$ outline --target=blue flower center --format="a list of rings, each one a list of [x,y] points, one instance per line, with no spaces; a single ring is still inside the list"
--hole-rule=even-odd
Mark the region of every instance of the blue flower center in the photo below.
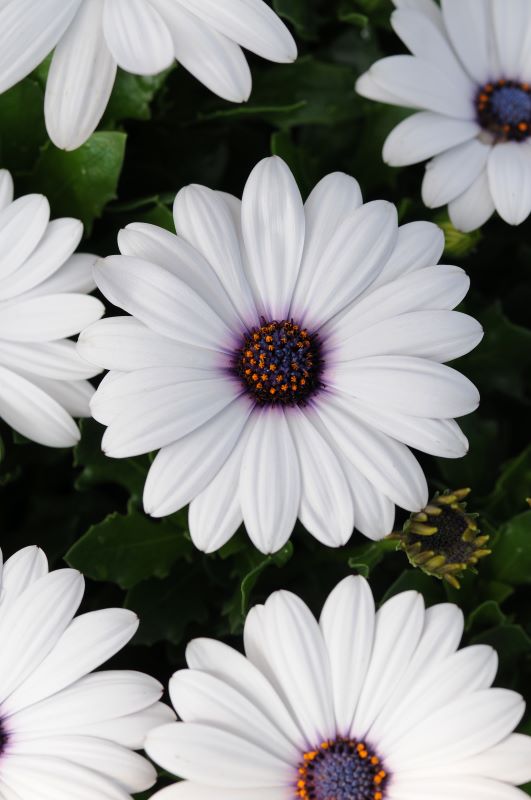
[[[488,83],[480,89],[476,97],[476,105],[479,124],[493,135],[496,141],[524,141],[531,133],[531,85],[502,79],[495,83]]]
[[[234,361],[234,370],[248,392],[258,405],[305,405],[310,397],[321,387],[322,361],[320,344],[317,334],[313,334],[291,320],[267,321],[262,317],[260,326],[249,331],[244,335],[241,347],[236,351]]]
[[[304,754],[302,762],[300,766],[295,795],[302,800],[384,800],[388,776],[380,760],[364,743],[349,739],[339,738],[335,740],[324,742],[317,748]]]

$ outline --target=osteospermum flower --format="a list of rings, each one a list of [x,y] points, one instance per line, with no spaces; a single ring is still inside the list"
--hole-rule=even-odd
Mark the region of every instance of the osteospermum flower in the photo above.
[[[0,553],[0,633],[2,640],[0,655],[0,798],[11,800],[130,800],[130,794],[148,789],[156,780],[155,772],[147,760],[131,751],[142,748],[147,730],[175,718],[170,709],[158,702],[163,688],[155,680],[141,673],[122,670],[91,672],[122,648],[133,637],[139,622],[132,612],[122,609],[105,609],[74,617],[83,597],[84,587],[83,577],[76,571],[66,568],[49,573],[46,557],[38,548],[30,547],[19,551],[3,564]]]
[[[209,639],[194,640],[187,649],[188,668],[176,673],[169,684],[172,701],[182,721],[156,728],[147,736],[146,751],[161,767],[186,780],[155,795],[158,800],[304,800],[443,800],[469,798],[476,800],[526,800],[527,795],[513,786],[531,780],[531,737],[512,733],[524,713],[524,700],[516,693],[491,686],[497,670],[497,655],[490,646],[478,645],[457,650],[464,626],[460,609],[448,603],[426,609],[418,592],[404,592],[385,602],[376,614],[370,588],[362,577],[348,577],[336,587],[327,600],[318,623],[299,597],[284,591],[273,594],[264,605],[252,608],[244,628],[245,656],[225,644]]]
[[[531,208],[531,62],[529,55],[531,36],[531,4],[526,0],[443,0],[440,8],[433,0],[393,0],[398,7],[391,19],[394,29],[413,55],[394,56],[377,61],[357,82],[357,91],[364,96],[383,102],[422,110],[406,119],[393,130],[384,145],[383,159],[392,166],[410,165],[434,157],[427,166],[422,188],[423,201],[431,208],[448,204],[450,218],[457,228],[468,231],[481,226],[495,210],[508,223],[518,225],[529,215]]]
[[[50,221],[50,209],[47,199],[41,195],[28,195],[13,201],[13,183],[9,172],[0,170],[0,417],[18,432],[38,443],[54,447],[72,446],[79,440],[79,431],[72,417],[90,416],[89,403],[93,390],[87,379],[99,372],[79,356],[74,343],[66,338],[76,334],[84,327],[102,316],[105,307],[96,299],[86,295],[96,287],[91,274],[95,256],[84,254],[72,255],[82,237],[83,227],[79,220],[67,218]]]
[[[161,449],[149,472],[143,496],[147,513],[164,517],[191,502],[190,529],[196,546],[211,552],[226,542],[243,521],[255,545],[264,552],[276,551],[286,542],[298,517],[315,538],[335,547],[349,540],[354,524],[367,536],[379,538],[392,530],[395,504],[418,511],[428,500],[425,476],[406,444],[439,456],[458,457],[466,453],[467,443],[452,417],[470,413],[478,405],[478,392],[464,376],[441,363],[469,351],[482,338],[481,326],[470,317],[450,310],[463,298],[470,282],[462,270],[452,266],[435,266],[443,250],[443,233],[433,224],[418,222],[398,228],[396,209],[384,200],[363,204],[357,181],[343,174],[331,174],[315,188],[304,207],[292,174],[280,158],[269,158],[253,169],[241,201],[198,185],[185,188],[177,196],[174,209],[177,236],[149,224],[132,224],[119,233],[120,256],[111,256],[95,266],[95,279],[104,296],[133,316],[106,319],[84,330],[79,345],[82,356],[110,370],[90,405],[96,419],[108,426],[102,442],[107,455],[119,458]]]
[[[5,0],[0,5],[0,92],[7,90],[27,75],[50,53],[54,50],[46,86],[45,113],[48,132],[56,146],[69,150],[77,148],[92,134],[104,112],[112,90],[118,66],[134,74],[153,75],[169,67],[175,58],[213,92],[230,101],[243,102],[251,93],[251,74],[241,46],[271,61],[292,62],[297,56],[296,45],[287,28],[263,0],[109,0]]]

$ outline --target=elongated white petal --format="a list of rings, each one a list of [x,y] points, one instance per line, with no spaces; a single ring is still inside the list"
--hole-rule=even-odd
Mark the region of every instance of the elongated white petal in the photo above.
[[[232,787],[223,789],[216,787],[215,791],[217,800],[292,800],[292,787],[286,786],[282,787],[270,787],[237,789]],[[165,788],[153,795],[153,800],[210,800],[212,796],[212,787],[188,781],[182,781]],[[9,797],[5,800],[19,800]]]
[[[429,207],[434,208],[445,204],[459,196],[471,186],[484,169],[492,149],[490,144],[485,144],[476,138],[450,149],[438,156],[427,164],[424,179],[422,185],[422,197],[425,204]]]
[[[164,21],[152,5],[144,0],[113,0],[113,2],[105,2],[103,13],[103,30],[108,48],[119,67],[135,74],[150,75],[160,72],[170,66],[174,58],[172,38]]]
[[[76,350],[75,343],[67,339],[54,342],[31,342],[33,343],[0,341],[0,363],[23,376],[28,375],[30,381],[34,375],[55,380],[83,380],[97,375],[100,370],[80,357]]]
[[[293,438],[283,411],[275,409],[267,410],[256,411],[257,418],[249,437],[243,457],[240,475],[239,492],[243,516],[247,531],[255,546],[263,553],[274,553],[286,543],[296,522],[301,493],[301,478],[299,464]]]
[[[421,162],[453,147],[461,144],[475,137],[481,128],[472,120],[455,119],[434,112],[426,111],[416,113],[404,120],[391,131],[384,144],[383,153],[384,161],[391,166],[404,166]]]
[[[465,232],[469,232],[482,226],[491,216],[496,211],[490,188],[487,170],[482,170],[480,174],[476,179],[464,192],[449,203],[448,208],[449,217],[453,225],[458,229]]]
[[[112,90],[116,73],[116,63],[109,50],[102,32],[102,19],[104,0],[91,0],[80,5],[77,15],[55,50],[47,79],[45,102],[46,126],[51,139],[57,147],[67,150],[74,150],[86,141],[96,128],[104,112]]]
[[[13,202],[14,192],[14,186],[12,177],[10,173],[7,169],[0,169],[0,211],[4,210],[7,206]]]
[[[398,228],[398,236],[394,250],[377,278],[365,294],[384,284],[410,273],[426,267],[437,265],[443,253],[445,242],[444,235],[441,229],[433,223],[421,221],[404,224]]]
[[[25,195],[16,200],[0,212],[0,281],[4,280],[16,272],[35,249],[44,235],[49,221],[50,209],[47,199],[41,195]]]
[[[518,225],[526,219],[531,211],[531,144],[527,143],[506,142],[495,146],[491,150],[488,162],[488,177],[490,189],[496,210],[505,221],[513,225]]]
[[[16,301],[0,311],[0,338],[8,341],[31,342],[39,342],[54,341],[72,336],[88,325],[94,322],[104,314],[105,309],[102,303],[94,297],[75,294],[61,294]]]
[[[491,4],[478,3],[473,0],[441,0],[441,5],[445,26],[452,44],[456,51],[461,61],[471,76],[481,85],[489,80],[498,65],[495,50],[491,20]]]

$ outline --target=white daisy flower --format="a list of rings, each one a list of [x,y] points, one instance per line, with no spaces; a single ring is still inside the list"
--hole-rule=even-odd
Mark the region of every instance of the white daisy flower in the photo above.
[[[45,104],[46,125],[51,139],[58,147],[70,150],[77,148],[93,133],[105,110],[114,84],[117,66],[133,74],[154,75],[169,67],[175,59],[214,93],[232,102],[244,102],[251,93],[251,74],[242,47],[271,61],[292,62],[297,56],[296,44],[286,26],[263,0],[104,0],[3,0],[0,4],[0,92],[6,91],[31,72],[49,54],[54,51],[47,82]]]
[[[350,539],[354,524],[366,535],[378,539],[392,530],[395,504],[418,511],[429,499],[424,473],[406,444],[438,456],[459,457],[467,451],[467,441],[452,418],[473,412],[479,401],[477,390],[461,373],[441,364],[470,350],[482,339],[482,329],[474,319],[452,310],[464,297],[470,281],[462,270],[452,266],[435,266],[443,250],[443,233],[434,224],[418,222],[398,228],[396,208],[383,200],[363,204],[357,181],[343,174],[331,174],[319,183],[304,206],[292,173],[280,158],[265,159],[252,171],[241,201],[198,185],[185,188],[176,197],[174,214],[177,236],[148,224],[132,224],[119,234],[120,256],[109,257],[95,266],[95,280],[107,299],[133,316],[105,319],[83,331],[78,346],[83,357],[111,371],[90,403],[94,417],[108,427],[102,442],[105,453],[118,459],[160,449],[147,477],[143,506],[153,516],[166,516],[190,503],[190,531],[197,547],[209,552],[222,546],[244,521],[253,543],[264,552],[277,551],[288,539],[298,516],[315,538],[336,547]]]
[[[171,699],[182,721],[162,726],[149,733],[145,747],[152,760],[185,780],[154,795],[157,800],[271,800],[462,800],[525,800],[527,794],[513,787],[531,779],[531,737],[513,733],[526,708],[520,694],[491,686],[497,670],[497,655],[490,646],[478,645],[457,650],[464,626],[460,609],[448,603],[425,609],[421,594],[406,591],[385,602],[376,614],[369,585],[362,577],[348,577],[328,597],[318,623],[300,597],[284,591],[273,594],[264,605],[252,609],[245,624],[245,655],[211,638],[194,640],[187,649],[188,669],[177,672],[170,682]]]
[[[147,731],[175,718],[170,709],[158,702],[163,689],[157,681],[141,673],[121,670],[91,672],[116,653],[133,637],[139,622],[132,612],[122,609],[105,609],[74,617],[83,597],[84,580],[77,571],[66,568],[49,573],[45,555],[37,547],[28,547],[18,552],[3,564],[0,552],[0,635],[3,639],[0,654],[0,797],[4,800],[129,800],[130,795],[153,786],[157,775],[148,761],[131,750],[142,749]]]
[[[97,374],[98,370],[78,356],[74,342],[67,339],[102,316],[105,307],[95,298],[86,295],[95,288],[91,269],[97,257],[85,254],[72,255],[81,240],[83,227],[79,220],[67,218],[50,221],[50,206],[45,196],[34,194],[25,196],[13,201],[13,182],[8,171],[0,170],[0,418],[21,434],[38,443],[53,447],[73,446],[79,440],[79,431],[72,417],[90,416],[89,403],[93,390],[87,379]]]
[[[527,0],[443,0],[440,7],[432,0],[393,0],[397,8],[391,18],[393,28],[413,55],[392,56],[378,61],[358,80],[357,91],[362,95],[378,101],[421,110],[398,125],[387,138],[383,152],[384,161],[393,166],[405,166],[432,158],[427,166],[422,188],[423,202],[432,209],[448,204],[449,215],[455,227],[467,232],[481,226],[496,210],[505,221],[514,225],[520,224],[531,212],[531,5]]]

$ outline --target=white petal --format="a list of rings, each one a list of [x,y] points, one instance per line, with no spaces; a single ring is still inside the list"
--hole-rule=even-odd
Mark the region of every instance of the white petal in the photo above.
[[[56,146],[66,150],[74,150],[86,141],[95,130],[104,112],[112,90],[116,73],[116,64],[107,46],[102,30],[103,0],[93,0],[81,4],[73,22],[55,50],[48,75],[45,99],[45,116],[48,133]]]
[[[242,693],[218,678],[200,670],[187,669],[179,671],[173,675],[169,687],[172,703],[180,718],[185,722],[208,724],[220,729],[225,732],[244,738],[252,744],[284,762],[296,764],[300,756],[300,752],[270,720],[266,714],[258,708]]]
[[[421,358],[405,356],[373,356],[338,365],[328,377],[328,383],[360,400],[414,416],[448,419],[465,415],[475,410],[479,403],[479,393],[472,383],[459,372],[450,367]]]
[[[340,736],[348,737],[369,664],[373,646],[375,619],[374,599],[367,581],[363,578],[350,576],[339,583],[329,596],[323,608],[320,620],[320,624],[329,655],[337,732]]]
[[[461,458],[468,452],[468,442],[455,421],[451,419],[436,419],[411,416],[405,413],[359,401],[354,398],[349,398],[350,409],[360,421],[405,444],[416,449],[436,456],[448,458]],[[357,516],[355,524],[359,527]]]
[[[0,283],[0,300],[9,299],[34,288],[51,276],[68,260],[80,242],[83,232],[83,226],[80,220],[65,218],[53,221],[49,223],[43,236],[36,248],[21,267]]]
[[[526,54],[525,46],[531,25],[531,11],[527,0],[518,0],[511,2],[510,13],[507,13],[507,3],[502,0],[492,0],[492,25],[496,42],[499,61],[501,69],[503,75],[526,77],[520,74],[522,62]]]
[[[95,390],[88,380],[65,381],[49,379],[35,374],[26,374],[19,369],[19,373],[40,388],[68,412],[73,417],[91,417],[90,402]]]
[[[23,78],[39,65],[55,46],[69,25],[81,4],[81,0],[42,0],[37,4],[32,0],[3,0],[0,9],[0,76],[0,92],[4,92]]]
[[[98,263],[94,271],[96,281],[103,294],[115,305],[124,309],[159,334],[190,344],[216,350],[223,349],[231,339],[230,331],[211,307],[186,283],[159,266],[130,256],[111,256]]]
[[[424,622],[424,605],[421,595],[415,592],[402,592],[389,600],[377,611],[374,641],[366,677],[361,692],[351,728],[351,735],[363,740],[401,676],[405,672],[419,642]]]
[[[498,744],[470,758],[458,761],[447,767],[453,773],[472,775],[479,775],[489,778],[519,785],[531,781],[531,736],[518,734],[512,734]]]
[[[11,602],[19,596],[29,586],[37,580],[48,573],[48,562],[45,554],[39,547],[29,546],[18,551],[5,562],[2,575],[0,602]]]
[[[238,387],[224,376],[212,378],[180,380],[179,371],[169,368],[157,368],[127,373],[121,380],[131,387],[131,394],[124,399],[128,404],[121,413],[113,415],[102,441],[102,448],[106,454],[114,458],[120,458],[147,453],[172,443],[204,425],[235,400],[238,395]],[[99,418],[105,419],[108,413],[103,406],[104,416]]]
[[[67,412],[54,400],[42,390],[24,378],[5,368],[0,365],[0,415],[10,426],[23,435],[37,443],[52,447],[70,447],[77,443],[80,437],[77,427]]]
[[[302,306],[291,308],[298,318],[304,318],[314,326],[324,323],[356,298],[376,279],[395,247],[398,229],[396,207],[385,201],[374,201],[364,205],[343,221],[330,240],[317,264],[302,262],[301,275],[306,283],[304,297],[298,296]],[[311,269],[313,273],[306,278],[305,273]]]
[[[75,253],[52,275],[40,284],[27,292],[25,296],[41,296],[45,294],[64,293],[91,293],[96,287],[92,272],[98,258],[94,255],[82,253]]]
[[[243,788],[280,786],[290,781],[294,771],[290,765],[243,738],[205,724],[187,723],[178,723],[157,728],[149,733],[145,747],[147,753],[154,761],[165,769],[183,778],[193,780],[201,780],[212,787]]]
[[[400,8],[391,14],[391,23],[394,30],[411,52],[414,55],[429,62],[438,67],[458,86],[467,87],[469,92],[473,92],[475,87],[473,83],[460,64],[447,38],[445,32],[441,31],[437,24],[425,14],[421,13],[412,9]]]
[[[47,199],[41,195],[34,194],[24,196],[15,201],[0,212],[0,280],[4,280],[17,271],[38,245],[45,233],[49,221],[50,209]]]
[[[74,619],[57,642],[54,648],[21,687],[9,696],[3,705],[5,712],[10,715],[53,695],[67,687],[101,665],[125,646],[137,630],[139,622],[134,612],[122,609],[104,609],[82,615]]]
[[[120,231],[118,237],[119,248],[123,255],[134,257],[160,266],[185,283],[213,308],[228,326],[237,328],[241,326],[241,319],[210,263],[202,256],[201,247],[192,246],[182,238],[154,225],[145,223],[133,223]]]
[[[495,207],[502,219],[512,225],[518,225],[526,219],[531,211],[531,147],[529,143],[506,142],[493,147],[488,161],[488,176],[490,188]]]
[[[430,777],[430,800],[449,800],[449,798],[467,798],[467,800],[526,800],[528,795],[522,791],[504,783],[489,780],[479,777],[457,777],[435,774],[431,772]],[[390,800],[423,800],[426,795],[426,779],[407,775],[398,777],[393,784],[390,795]]]
[[[355,86],[356,92],[363,97],[385,103],[395,105],[401,105],[403,102],[401,96],[385,88],[375,80],[370,70],[361,75],[357,80]]]
[[[492,149],[491,144],[486,144],[477,139],[472,140],[456,146],[437,156],[427,164],[422,186],[422,198],[424,203],[431,208],[442,206],[460,195],[470,187],[485,168]]]
[[[499,743],[514,730],[524,713],[525,705],[521,696],[514,692],[502,689],[487,689],[474,692],[467,696],[457,698],[426,717],[410,731],[398,740],[386,760],[391,771],[397,767],[404,771],[417,768],[422,769],[462,758],[473,756]],[[454,735],[457,729],[460,736]]]
[[[279,157],[271,157],[263,160],[254,168],[245,186],[242,203],[242,233],[248,260],[249,279],[253,288],[258,308],[269,319],[284,320],[287,316],[300,265],[305,235],[305,219],[301,196],[294,178],[286,164]]]
[[[457,145],[464,143],[477,135],[480,129],[477,123],[471,120],[456,119],[429,111],[416,113],[399,123],[391,132],[385,141],[382,155],[385,162],[394,167],[404,166],[421,162]]]
[[[448,211],[451,222],[457,229],[467,232],[474,230],[482,226],[494,212],[495,208],[489,184],[487,169],[482,171],[472,184],[460,195],[449,203]]]
[[[304,266],[299,275],[293,298],[292,305],[296,308],[302,307],[315,272],[318,268],[329,242],[343,222],[351,216],[362,204],[361,191],[357,180],[343,173],[337,172],[328,175],[319,182],[310,194],[304,206],[306,229],[304,249],[302,260]]]
[[[138,672],[119,670],[91,673],[57,694],[18,712],[13,718],[17,736],[28,738],[38,738],[56,733],[86,733],[85,728],[92,724],[114,719],[146,709],[157,702],[162,692],[162,686],[155,680],[147,675]]]
[[[434,223],[422,221],[417,221],[403,225],[398,228],[398,238],[394,249],[382,271],[368,290],[371,291],[377,287],[408,273],[430,266],[437,265],[444,251],[445,239],[442,230]]]
[[[196,250],[200,252],[215,271],[225,290],[236,306],[238,315],[250,327],[256,324],[258,317],[256,309],[243,267],[240,245],[240,234],[228,204],[220,194],[201,186],[194,185],[183,188],[176,196],[173,210],[176,230],[178,234],[189,242]]]
[[[456,83],[454,77],[448,75],[439,67],[424,59],[408,55],[395,55],[377,61],[370,69],[369,73],[376,83],[388,92],[395,94],[401,99],[401,103],[408,107],[425,109],[468,121],[474,119],[474,96],[469,86]]]
[[[413,10],[422,14],[429,18],[436,26],[439,30],[444,31],[444,25],[440,8],[436,0],[391,0],[398,9],[408,9]]]
[[[208,485],[190,503],[188,523],[192,540],[196,547],[206,553],[213,553],[226,543],[242,524],[243,518],[238,489],[242,460],[251,426],[246,425],[233,450]]]
[[[294,61],[297,56],[296,44],[287,28],[277,15],[261,0],[234,0],[229,4],[221,4],[213,0],[178,0],[209,25],[247,49],[271,61],[284,62]]]
[[[162,71],[172,64],[174,57],[172,39],[166,25],[157,11],[146,0],[113,0],[113,2],[105,2],[103,14],[103,30],[108,47],[119,67],[134,74],[151,75]]]
[[[301,497],[299,517],[306,529],[323,544],[334,547],[343,546],[350,538],[354,528],[354,511],[350,489],[339,458],[315,425],[306,409],[300,410],[296,409],[286,417],[292,433],[298,457],[301,477]]]
[[[389,498],[368,481],[362,473],[347,459],[343,458],[344,470],[349,482],[354,505],[356,529],[360,531],[363,535],[373,540],[380,540],[389,534],[393,529],[395,514],[395,505]]]
[[[451,41],[461,61],[471,76],[481,85],[490,79],[497,65],[491,21],[491,3],[479,3],[474,0],[441,0],[442,10],[445,26]]]
[[[12,177],[10,173],[7,169],[0,169],[0,211],[4,210],[7,206],[13,202],[14,192],[14,185]]]
[[[248,533],[255,546],[263,553],[274,553],[286,543],[295,525],[301,497],[301,474],[295,446],[283,409],[258,409],[255,413],[256,421],[249,437],[242,461],[239,488],[239,493],[244,522]]]
[[[281,787],[270,787],[237,789],[233,788],[227,789],[220,789],[217,785],[215,789],[216,800],[292,800],[293,794],[292,786]],[[182,781],[162,789],[152,796],[152,800],[211,800],[213,791],[212,787],[186,781]],[[18,798],[7,797],[6,800],[18,800]]]
[[[367,293],[361,300],[357,302],[338,320],[334,320],[327,326],[326,331],[329,338],[329,345],[332,349],[364,329],[385,319],[418,310],[435,309],[451,309],[459,304],[468,291],[470,281],[464,270],[453,266],[442,265],[420,269],[397,278]]]
[[[12,602],[2,609],[0,628],[3,643],[3,656],[0,666],[1,689],[0,702],[4,701],[39,665],[52,650],[75,614],[83,597],[84,583],[82,576],[74,570],[56,570],[31,583],[29,587]]]
[[[305,736],[306,749],[311,748],[336,735],[330,665],[322,633],[317,622],[308,608],[298,596],[282,590],[271,595],[264,606],[254,607],[248,616],[245,628],[245,647],[248,658],[264,673],[284,701]]]
[[[25,798],[30,797],[34,800],[70,800],[72,796],[72,787],[76,786],[76,800],[91,800],[96,797],[100,800],[128,800],[130,795],[117,784],[94,771],[80,766],[60,757],[16,754],[7,759],[3,769],[3,779]]]
[[[62,340],[54,342],[32,343],[9,342],[0,340],[0,363],[23,376],[28,375],[30,382],[35,375],[56,380],[69,380],[74,381],[86,379],[97,375],[100,370],[82,359],[77,353],[75,343],[68,340]]]
[[[188,646],[186,652],[186,660],[190,668],[207,672],[223,681],[243,695],[271,721],[282,733],[285,738],[301,751],[305,746],[305,740],[288,709],[265,676],[247,657],[225,644],[216,640],[202,638],[193,640]],[[248,636],[253,623],[248,616],[245,625]]]
[[[76,734],[85,735],[113,741],[125,747],[135,750],[139,750],[143,748],[146,736],[149,731],[161,725],[169,723],[175,720],[175,714],[170,708],[162,703],[158,702],[141,711],[123,716],[86,724],[76,725]]]
[[[34,740],[17,742],[16,750],[17,756],[40,756],[64,759],[74,764],[88,769],[109,779],[128,792],[136,793],[152,787],[156,780],[156,772],[150,763],[144,758],[115,743],[91,737],[71,736],[53,736]]]
[[[249,98],[251,91],[251,73],[244,55],[237,44],[208,25],[180,4],[167,0],[151,0],[164,19],[171,33],[175,55],[179,63],[218,96],[233,102],[243,102]]]
[[[329,359],[340,361],[351,361],[369,356],[382,355],[403,355],[420,357],[442,362],[450,361],[469,352],[476,347],[483,337],[483,330],[480,324],[471,317],[460,312],[444,310],[427,310],[410,312],[383,320],[358,332],[338,349],[330,352]]]
[[[27,299],[22,298],[2,308],[0,312],[0,338],[10,341],[29,342],[42,342],[53,341],[72,336],[77,333],[84,327],[94,322],[104,314],[105,309],[102,303],[94,297],[76,294],[61,294]]]
[[[104,319],[82,330],[78,342],[77,349],[82,358],[105,369],[125,371],[140,370],[152,367],[194,367],[198,369],[212,370],[220,363],[219,355],[213,351],[181,343],[158,334],[133,317],[123,316]]]
[[[215,476],[230,454],[242,432],[251,410],[250,404],[244,397],[231,404],[220,413],[188,435],[161,450],[153,462],[147,477],[144,490],[144,507],[147,513],[158,518],[175,512],[187,504],[206,487]]]
[[[425,477],[418,463],[408,448],[404,445],[359,422],[350,411],[350,400],[328,394],[317,402],[315,407],[340,450],[378,490],[382,492],[399,505],[409,510],[419,510],[428,502],[428,491]]]

